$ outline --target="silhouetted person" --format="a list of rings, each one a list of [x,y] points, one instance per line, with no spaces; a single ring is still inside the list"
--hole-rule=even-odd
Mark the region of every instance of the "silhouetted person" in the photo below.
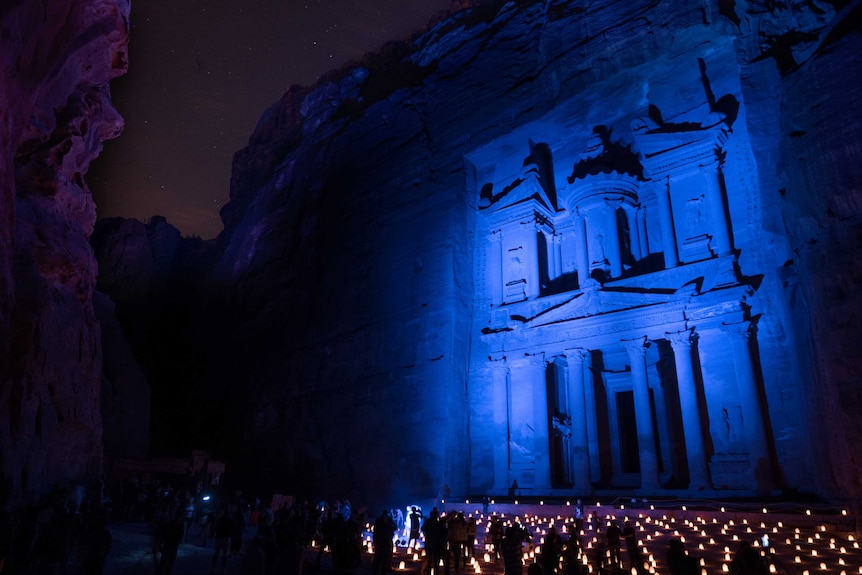
[[[501,546],[504,564],[504,571],[505,575],[522,575],[522,544],[525,537],[518,527],[510,526],[505,531]]]
[[[699,575],[699,565],[697,559],[687,554],[684,545],[679,538],[670,539],[667,554],[666,561],[671,575]]]
[[[243,557],[241,573],[245,575],[267,575],[273,573],[276,543],[274,531],[272,527],[272,516],[266,512],[261,512],[258,521],[258,530],[250,542]]]
[[[64,528],[64,519],[62,510],[58,509],[46,508],[40,514],[37,520],[37,535],[34,546],[34,553],[36,561],[36,572],[41,575],[46,574],[54,575],[59,573],[66,554],[66,536]]]
[[[740,541],[738,549],[730,566],[730,575],[767,575],[769,571],[766,562],[757,549],[753,548],[747,541]]]
[[[361,554],[362,550],[360,526],[355,519],[345,520],[343,514],[338,514],[336,518],[332,547],[332,555],[333,569],[335,573],[343,573],[354,570],[361,565]]]
[[[85,573],[88,575],[102,575],[104,568],[105,561],[110,550],[113,540],[112,536],[106,525],[105,520],[103,516],[98,516],[87,528],[81,543],[81,573]]]
[[[584,507],[581,499],[577,499],[575,509],[575,528],[578,536],[580,535],[580,531],[583,529],[584,513]]]
[[[644,569],[642,557],[635,530],[630,521],[626,521],[622,533],[624,539],[626,544],[628,557],[631,567],[635,568],[637,572],[642,574]]]
[[[539,560],[545,575],[552,575],[556,570],[563,551],[563,543],[561,538],[554,527],[550,527],[541,548],[541,552]]]
[[[610,553],[610,564],[620,564],[621,532],[619,527],[615,521],[610,521],[606,533],[607,547]]]
[[[462,512],[455,512],[448,521],[448,534],[449,550],[454,559],[454,566],[456,574],[460,573],[461,565],[464,559],[465,553],[465,548],[468,536],[467,529],[467,523]]]
[[[230,555],[233,556],[238,556],[241,552],[243,543],[245,526],[245,520],[241,511],[238,506],[234,506],[231,516]]]
[[[220,508],[212,527],[212,531],[215,542],[215,547],[212,562],[211,572],[215,572],[219,556],[221,556],[221,570],[223,574],[226,570],[226,563],[228,557],[231,533],[233,528],[231,518],[224,508]]]
[[[408,551],[414,545],[418,543],[419,539],[420,529],[423,516],[416,506],[413,506],[409,516],[410,528],[408,542]]]
[[[569,543],[564,549],[562,557],[563,557],[562,570],[563,575],[581,575],[582,571],[582,565],[578,558],[579,546],[571,542],[571,536]]]
[[[335,512],[331,506],[327,504],[324,509],[320,523],[320,545],[315,564],[316,568],[320,570],[323,555],[328,546],[331,552],[336,521],[335,518]]]
[[[607,546],[605,542],[600,539],[597,542],[594,548],[594,555],[595,563],[600,574],[604,572],[604,568],[606,561],[606,552]],[[610,567],[610,561],[609,564]]]
[[[488,534],[491,538],[491,545],[494,550],[494,558],[498,559],[503,556],[503,523],[496,514],[495,516],[491,518],[491,525],[488,526]]]
[[[477,529],[477,523],[475,517],[470,517],[467,521],[467,556],[471,557],[475,557],[475,548]]]
[[[157,571],[157,575],[171,575],[172,570],[177,556],[179,545],[183,541],[185,533],[183,510],[178,510],[173,519],[164,525],[162,539],[161,555]]]
[[[393,554],[393,537],[397,527],[389,512],[390,511],[384,510],[374,523],[372,541],[374,553],[372,564],[372,575],[387,575],[391,570],[391,566]]]
[[[517,481],[518,480],[513,480],[513,482],[508,491],[508,497],[513,498],[517,495],[517,491],[519,488]]]
[[[429,574],[439,574],[439,565],[442,559],[446,575],[448,575],[449,565],[446,546],[448,537],[446,522],[439,518],[439,512],[435,506],[432,510],[422,526],[422,530],[425,536],[425,545],[427,560],[424,571]]]

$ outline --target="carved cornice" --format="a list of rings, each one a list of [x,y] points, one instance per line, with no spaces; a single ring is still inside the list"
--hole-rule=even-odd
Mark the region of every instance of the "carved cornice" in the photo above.
[[[686,174],[690,170],[696,170],[703,166],[719,162],[719,153],[729,137],[729,130],[724,126],[718,126],[705,130],[697,130],[681,132],[651,132],[634,134],[635,140],[642,155],[642,163],[652,178],[661,178],[674,172],[684,169]]]
[[[577,211],[581,213],[597,207],[604,206],[606,200],[618,201],[635,205],[638,201],[638,192],[640,185],[636,178],[627,174],[621,174],[616,172],[591,175],[587,176],[568,185],[560,192],[561,200],[564,206],[574,213]]]
[[[506,209],[489,214],[487,219],[489,228],[493,230],[507,226],[516,225],[531,221],[541,225],[553,220],[553,214],[539,203],[530,201],[525,202],[514,206],[510,206]]]

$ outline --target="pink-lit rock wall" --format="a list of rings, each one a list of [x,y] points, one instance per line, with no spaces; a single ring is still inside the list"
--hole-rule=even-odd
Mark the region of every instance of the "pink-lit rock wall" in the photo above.
[[[126,71],[129,0],[13,0],[0,6],[0,241],[0,443],[0,503],[11,506],[34,500],[54,487],[72,482],[88,483],[98,479],[102,464],[102,424],[99,399],[102,358],[100,330],[91,302],[98,268],[88,241],[95,222],[95,207],[84,178],[91,161],[98,155],[105,140],[118,136],[124,123],[110,101],[108,82]]]

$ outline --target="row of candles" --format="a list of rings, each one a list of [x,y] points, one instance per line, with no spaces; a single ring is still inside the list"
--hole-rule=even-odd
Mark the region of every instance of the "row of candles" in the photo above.
[[[655,510],[627,513],[624,507],[607,512],[599,505],[585,517],[582,530],[576,535],[582,543],[576,558],[592,573],[597,572],[596,558],[588,553],[602,543],[608,523],[631,521],[639,537],[645,571],[652,573],[660,572],[660,560],[648,549],[646,544],[676,538],[685,544],[694,545],[698,551],[688,551],[692,555],[698,556],[702,575],[729,572],[735,550],[729,545],[717,543],[717,539],[738,544],[746,539],[766,557],[770,572],[777,573],[776,561],[783,563],[786,571],[792,564],[797,575],[862,575],[862,553],[859,542],[854,535],[829,531],[825,522],[814,528],[788,527],[783,520],[767,523],[768,509],[762,508],[763,521],[749,521],[749,517],[720,519],[714,515],[708,520],[705,514],[677,521],[674,513],[654,517]],[[498,516],[506,527],[517,523],[539,537],[538,544],[524,546],[523,564],[533,563],[540,554],[548,528],[553,527],[560,533],[571,537],[575,522],[573,517],[553,516],[525,513],[523,517],[498,513],[487,515],[478,510],[469,513],[486,532],[493,516]],[[501,571],[495,560],[490,541],[485,541],[483,557],[486,572]],[[425,560],[425,550],[417,543],[408,553],[414,564]],[[482,573],[481,563],[470,552],[464,561],[478,575]],[[364,539],[369,553],[373,553],[370,530]],[[397,569],[401,571],[407,570],[406,560],[400,560]],[[609,563],[610,553],[607,549],[604,562]],[[805,514],[809,519],[812,513],[808,509]],[[686,506],[679,509],[686,514]],[[722,506],[720,516],[726,512]],[[630,572],[637,573],[633,566]]]

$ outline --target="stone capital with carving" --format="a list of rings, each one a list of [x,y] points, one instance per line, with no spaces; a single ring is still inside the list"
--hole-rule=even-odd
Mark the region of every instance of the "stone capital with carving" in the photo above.
[[[684,331],[666,333],[666,337],[671,344],[674,350],[691,349],[694,336],[693,330],[689,329]]]
[[[732,337],[741,339],[748,340],[752,332],[752,327],[751,322],[747,321],[730,324],[723,323],[720,327],[722,332]]]
[[[642,357],[646,354],[646,349],[650,346],[650,342],[646,336],[641,337],[628,340],[621,340],[621,343],[631,357]]]
[[[569,361],[575,363],[583,363],[590,355],[589,350],[582,348],[570,348],[565,350],[566,356]]]

